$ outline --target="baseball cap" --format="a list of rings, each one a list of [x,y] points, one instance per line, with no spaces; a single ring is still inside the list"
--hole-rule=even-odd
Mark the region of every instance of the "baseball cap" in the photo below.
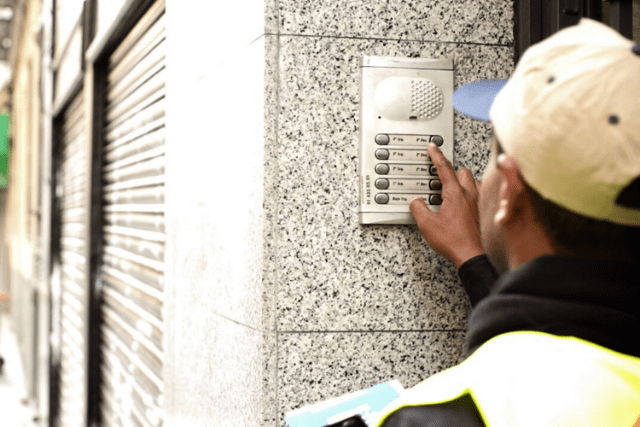
[[[583,17],[578,25],[566,28],[526,50],[509,80],[475,81],[456,90],[452,98],[453,107],[465,115],[492,123],[494,132],[504,151],[517,159],[523,177],[530,186],[545,198],[567,209],[588,217],[625,225],[640,226],[640,44],[628,40],[606,25]]]

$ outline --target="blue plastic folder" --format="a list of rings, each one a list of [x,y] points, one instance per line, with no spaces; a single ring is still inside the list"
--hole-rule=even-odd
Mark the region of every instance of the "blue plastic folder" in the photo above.
[[[285,414],[284,418],[289,427],[321,427],[337,423],[352,416],[359,415],[369,427],[373,427],[381,415],[381,411],[390,403],[399,397],[404,390],[399,381],[393,380],[363,390],[293,410]]]

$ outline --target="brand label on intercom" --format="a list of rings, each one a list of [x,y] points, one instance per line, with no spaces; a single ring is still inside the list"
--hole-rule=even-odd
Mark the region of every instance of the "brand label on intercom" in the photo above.
[[[359,218],[360,224],[415,224],[408,207],[415,197],[422,197],[433,210],[438,210],[441,203],[441,183],[427,152],[427,145],[432,142],[439,146],[446,157],[453,162],[453,108],[450,100],[453,90],[453,61],[448,59],[401,58],[364,56],[361,60],[361,84],[359,180],[361,188]]]

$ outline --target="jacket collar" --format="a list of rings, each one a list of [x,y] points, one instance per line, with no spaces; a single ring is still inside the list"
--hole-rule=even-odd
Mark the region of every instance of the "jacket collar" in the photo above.
[[[640,357],[640,345],[635,338],[640,326],[640,282],[637,265],[564,256],[544,256],[535,259],[502,276],[494,286],[489,296],[482,300],[471,313],[465,346],[465,352],[468,356],[486,341],[500,334],[521,330],[534,330],[562,336],[574,336],[622,353]]]

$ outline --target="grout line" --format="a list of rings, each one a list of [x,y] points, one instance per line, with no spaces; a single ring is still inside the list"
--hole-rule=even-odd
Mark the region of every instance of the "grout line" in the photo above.
[[[325,35],[320,35],[289,33],[276,34],[272,33],[265,33],[264,36],[271,35],[293,37],[322,38],[361,40],[388,41],[399,42],[411,42],[428,43],[451,44],[474,45],[500,47],[514,47],[514,43],[507,44],[501,43],[482,43],[478,42],[456,41],[429,40],[415,39],[390,38],[378,37],[347,36],[333,35],[329,34]]]
[[[278,329],[277,307],[278,303],[280,269],[276,268],[274,274],[274,289],[272,313],[273,321],[273,331],[275,331],[274,355],[275,359],[274,374],[272,378],[274,382],[275,395],[274,408],[275,413],[274,418],[274,427],[278,427],[284,421],[279,419],[280,412],[279,395],[279,358],[280,332]],[[276,22],[276,38],[274,71],[275,87],[275,100],[276,102],[274,126],[274,143],[273,147],[275,156],[279,147],[279,128],[281,103],[280,96],[280,49],[281,45],[280,22],[280,1],[276,0],[275,4]],[[276,202],[273,223],[275,226],[273,230],[275,243],[273,247],[275,254],[280,250],[279,240],[279,218],[280,210]],[[278,172],[280,164],[276,165]],[[277,255],[274,259],[280,259]]]
[[[315,331],[279,331],[280,333],[285,334],[319,334],[342,333],[414,333],[437,332],[465,332],[467,329],[426,329],[422,330],[337,330]]]

